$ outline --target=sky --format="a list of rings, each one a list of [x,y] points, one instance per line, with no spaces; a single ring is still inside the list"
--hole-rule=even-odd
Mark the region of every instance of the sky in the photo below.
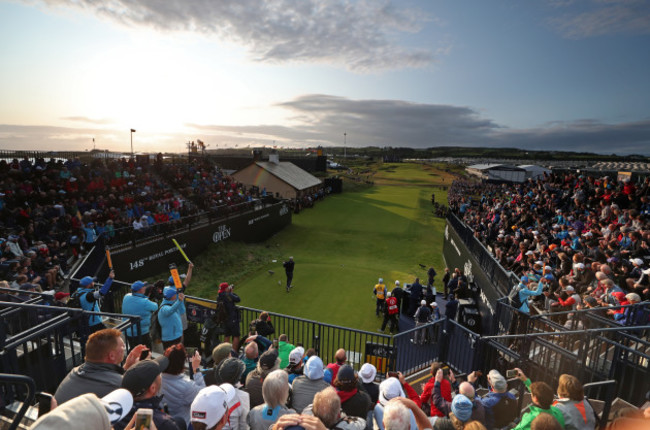
[[[211,149],[271,146],[302,148],[319,146],[428,148],[440,146],[511,147],[533,150],[569,150],[605,153],[650,155],[650,0],[540,0],[536,1],[434,0],[46,0],[0,1],[0,149],[131,151],[131,137],[135,152],[184,152],[188,141],[202,140]]]

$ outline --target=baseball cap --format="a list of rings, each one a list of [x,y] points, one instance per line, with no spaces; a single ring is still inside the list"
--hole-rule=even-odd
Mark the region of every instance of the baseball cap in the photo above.
[[[392,294],[389,290],[389,292],[387,292],[387,296],[389,299],[392,295]]]
[[[36,289],[35,285],[29,283],[25,283],[20,286],[19,289],[24,291]]]
[[[198,422],[206,424],[206,428],[212,428],[219,422],[228,411],[227,394],[220,386],[211,385],[200,390],[191,405],[190,411],[191,422]]]
[[[523,276],[520,278],[520,282],[523,283],[527,283],[529,282],[529,278],[527,276]]]
[[[421,305],[424,305],[422,306],[426,305],[426,300],[421,300]]]
[[[400,285],[400,281],[398,280],[396,280],[395,283],[396,286],[399,286]]]
[[[574,287],[570,285],[569,284],[566,288],[566,291],[571,291],[571,292],[575,291]]]
[[[635,258],[630,260],[631,263],[638,266],[642,266],[643,264],[643,260],[639,258]]]
[[[376,376],[377,371],[374,365],[373,365],[369,363],[364,363],[366,364],[363,364],[359,372],[359,376],[364,383],[369,383],[373,382]]]
[[[355,379],[355,374],[354,370],[351,366],[346,364],[346,365],[341,366],[337,374],[336,379],[341,383],[350,383],[354,381]]]
[[[237,389],[232,385],[228,383],[223,383],[218,386],[223,389],[226,394],[226,400],[230,414],[238,407],[242,405],[237,394]]]
[[[94,281],[94,279],[93,278],[89,276],[85,276],[79,281],[79,285],[82,287],[86,287],[93,283]]]
[[[577,269],[581,270],[585,268],[585,265],[582,263],[576,263],[574,267]]]
[[[139,280],[135,282],[134,282],[131,287],[131,290],[134,292],[138,291],[146,285],[143,281],[139,281]]]
[[[289,362],[292,364],[296,364],[300,363],[304,354],[304,348],[302,347],[296,347],[290,352],[289,357]]]
[[[169,363],[169,359],[163,355],[153,360],[143,360],[138,362],[129,368],[124,374],[122,378],[122,388],[129,390],[134,397],[138,397],[145,393],[148,388],[153,384],[158,375],[165,371]]]
[[[589,306],[593,307],[597,306],[597,300],[593,297],[591,296],[587,296],[584,300]]]
[[[219,292],[223,292],[224,291],[228,288],[229,284],[226,282],[222,282],[219,286]]]
[[[108,415],[110,423],[112,425],[122,420],[130,411],[133,405],[133,396],[129,391],[123,388],[118,388],[100,399]]]
[[[54,294],[55,301],[56,300],[60,300],[66,297],[68,297],[71,295],[68,293],[62,292],[58,292]]]
[[[259,364],[262,369],[267,370],[271,369],[275,367],[278,360],[278,352],[275,350],[268,350],[262,354],[259,359]]]
[[[552,281],[556,278],[551,274],[549,273],[544,276],[545,279],[549,281]]]
[[[378,281],[378,283],[382,284],[383,282],[383,278],[379,278]]]
[[[454,414],[460,421],[464,422],[468,421],[471,417],[473,405],[471,400],[463,394],[458,394],[452,399],[451,409]]]
[[[388,401],[393,398],[398,397],[405,397],[404,392],[398,379],[394,377],[389,377],[383,381],[380,385],[379,390],[379,402],[385,406]]]
[[[170,299],[176,295],[177,295],[177,291],[175,287],[171,286],[168,286],[163,289],[163,295],[165,299]]]

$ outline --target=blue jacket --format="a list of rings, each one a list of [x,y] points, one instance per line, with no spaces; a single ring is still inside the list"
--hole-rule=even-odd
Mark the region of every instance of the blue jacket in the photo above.
[[[162,341],[171,341],[181,337],[183,333],[181,315],[185,313],[185,308],[184,301],[179,300],[171,301],[166,299],[162,301],[158,315],[158,320],[161,327],[161,337]]]
[[[519,309],[520,311],[528,314],[529,312],[528,302],[527,298],[530,296],[536,296],[542,294],[543,284],[544,283],[538,282],[537,289],[535,290],[530,290],[524,285],[520,283],[519,286],[520,289],[519,294],[519,298],[522,303],[521,307]]]
[[[130,293],[123,298],[122,309],[122,314],[136,315],[141,317],[140,323],[141,333],[143,335],[149,333],[152,314],[158,309],[158,305],[154,302],[150,301],[145,295],[137,293]],[[126,329],[126,335],[132,337],[137,336],[137,331],[135,325]]]

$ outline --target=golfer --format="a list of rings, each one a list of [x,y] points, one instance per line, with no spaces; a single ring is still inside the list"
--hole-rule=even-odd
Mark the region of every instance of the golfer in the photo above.
[[[283,264],[287,278],[286,289],[287,293],[292,287],[292,283],[294,268],[295,264],[292,256],[290,256],[288,261],[285,261]]]

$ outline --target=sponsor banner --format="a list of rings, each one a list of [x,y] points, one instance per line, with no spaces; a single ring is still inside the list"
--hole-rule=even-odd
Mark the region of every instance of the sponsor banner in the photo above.
[[[169,270],[169,265],[173,263],[178,265],[184,264],[185,260],[171,239],[175,239],[190,259],[202,253],[209,245],[226,241],[237,241],[251,243],[264,241],[291,223],[292,214],[286,203],[281,202],[272,205],[216,221],[210,224],[179,233],[131,248],[111,251],[113,265],[121,280],[125,282],[130,282],[158,275]]]
[[[481,318],[481,325],[483,334],[489,334],[496,311],[496,301],[503,296],[492,281],[492,276],[484,271],[473,253],[471,253],[448,220],[444,235],[443,254],[448,267],[452,270],[458,267],[468,279],[471,282],[478,288],[478,294],[475,298],[478,305]]]

